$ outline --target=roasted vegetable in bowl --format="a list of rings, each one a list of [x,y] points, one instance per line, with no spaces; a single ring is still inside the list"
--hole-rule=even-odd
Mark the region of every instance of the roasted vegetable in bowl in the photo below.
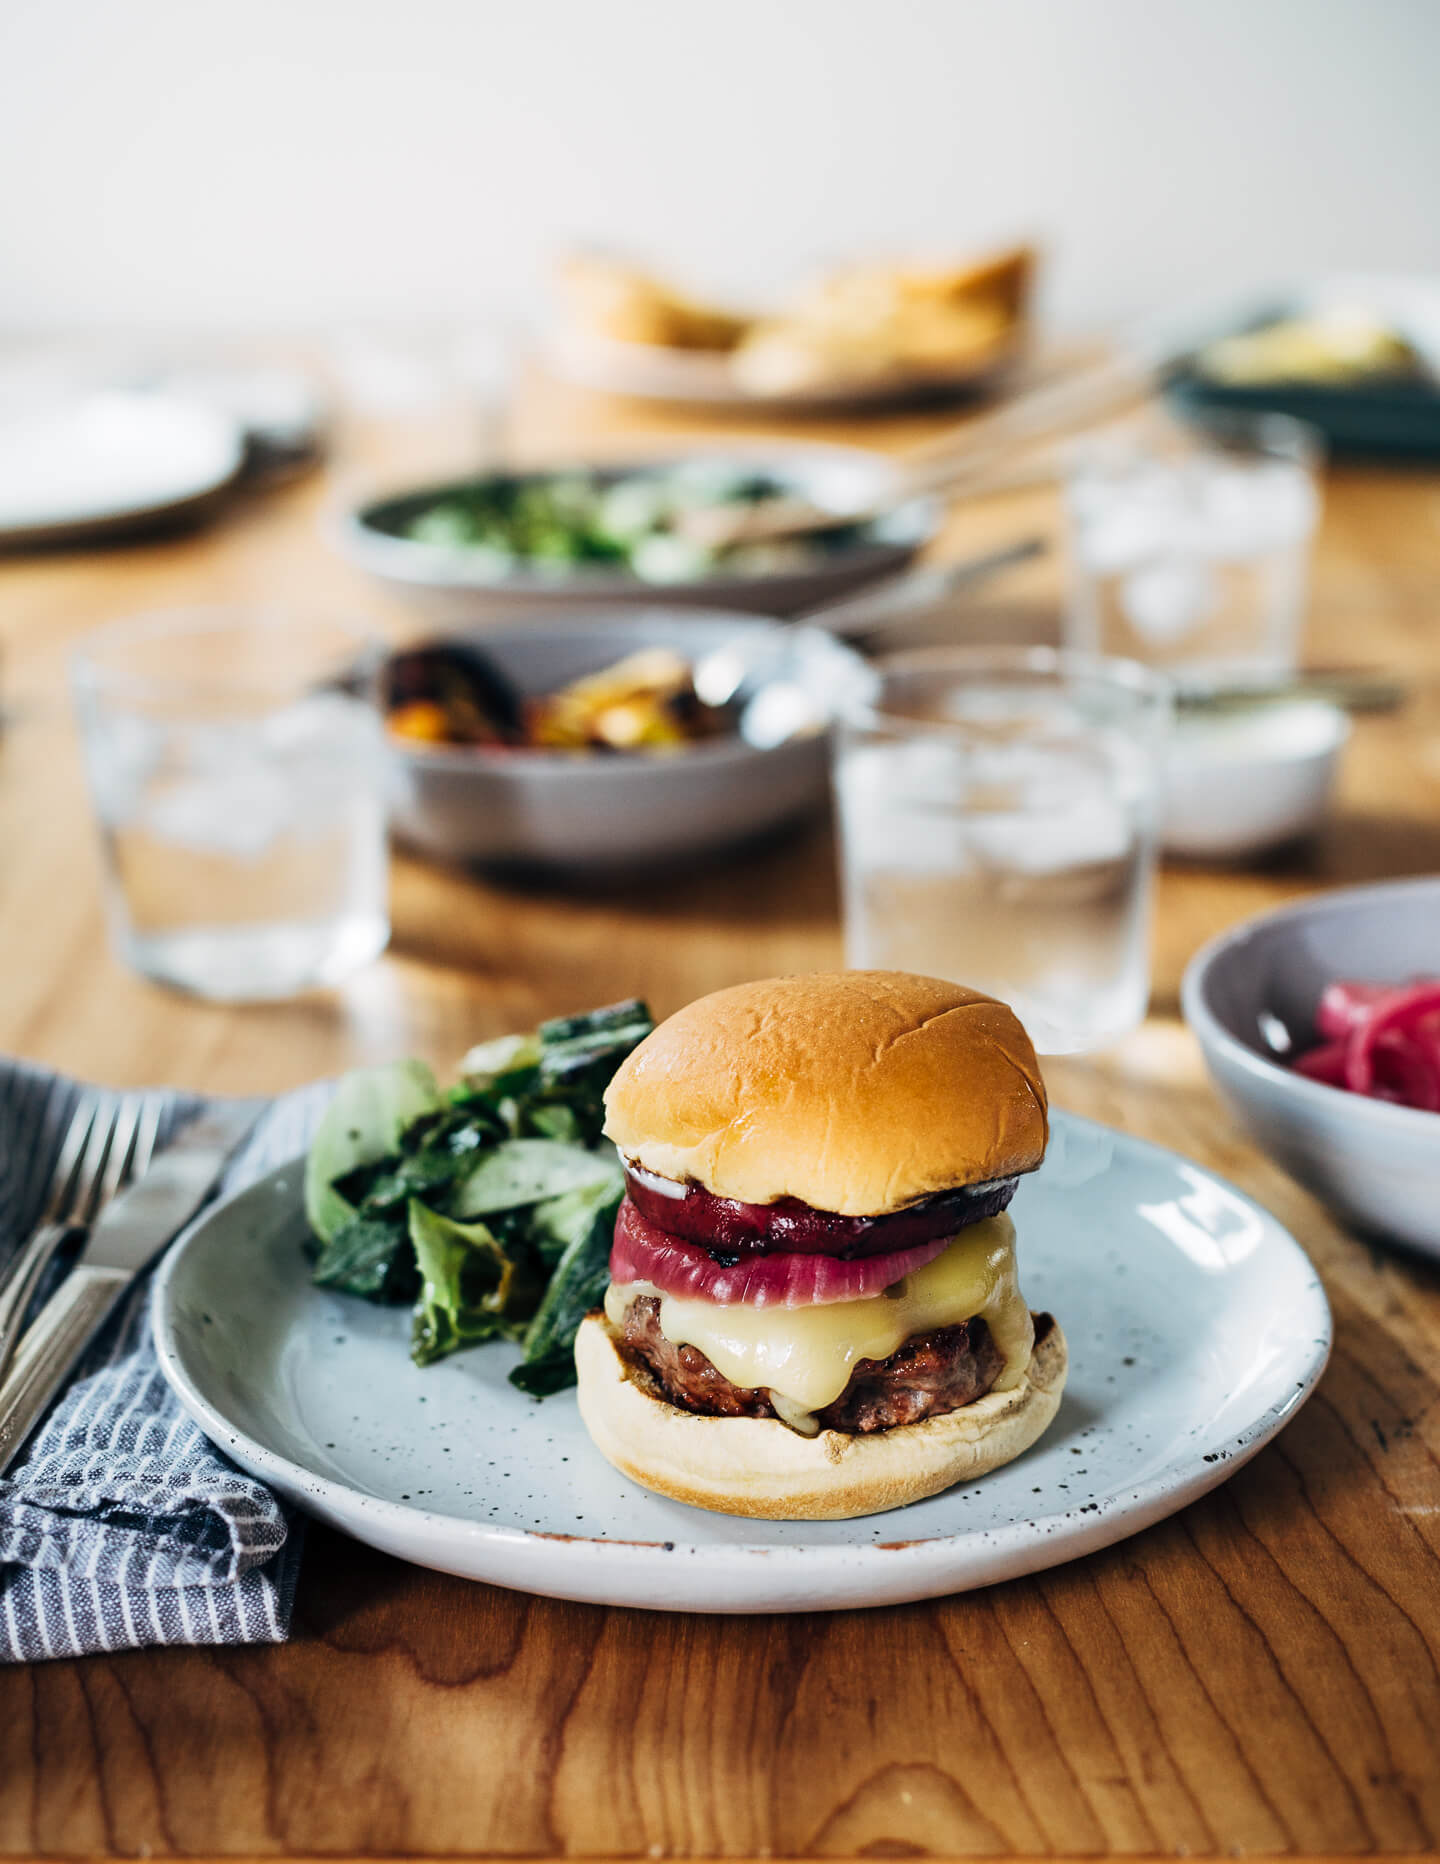
[[[726,734],[735,729],[735,707],[705,705],[695,692],[690,660],[664,645],[643,648],[549,693],[523,696],[477,642],[457,639],[422,645],[391,657],[386,676],[387,727],[406,744],[590,752],[675,752],[692,743]]]

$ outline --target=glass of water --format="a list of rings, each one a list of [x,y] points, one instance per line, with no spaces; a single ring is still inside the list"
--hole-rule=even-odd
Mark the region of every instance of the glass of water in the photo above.
[[[373,636],[349,625],[263,610],[207,609],[160,613],[108,624],[86,638],[73,660],[73,691],[103,848],[107,912],[115,946],[129,965],[158,981],[217,1001],[269,1000],[339,981],[380,953],[388,939],[384,740],[376,687],[383,649]]]
[[[1094,1049],[1120,1036],[1144,1018],[1149,992],[1149,916],[1159,802],[1159,765],[1170,714],[1169,682],[1140,665],[1039,648],[947,648],[902,654],[877,663],[869,697],[849,707],[837,726],[834,777],[840,824],[846,959],[852,967],[910,970],[972,985],[1011,1003],[1043,1054]]]
[[[1320,508],[1314,472],[1322,447],[1315,431],[1282,415],[1215,415],[1193,429],[1155,418],[1094,441],[1075,452],[1066,488],[1071,545],[1071,573],[1065,644],[1079,651],[1133,658],[1165,669],[1180,683],[1225,683],[1283,675],[1295,666],[1303,622],[1311,541]]]

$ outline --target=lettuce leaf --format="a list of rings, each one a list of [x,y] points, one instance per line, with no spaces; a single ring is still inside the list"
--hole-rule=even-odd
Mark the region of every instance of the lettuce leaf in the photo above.
[[[431,1070],[422,1062],[410,1060],[348,1072],[344,1075],[311,1143],[306,1162],[304,1190],[305,1212],[312,1230],[324,1245],[333,1243],[339,1231],[356,1217],[356,1206],[335,1189],[335,1183],[361,1167],[400,1153],[403,1132],[418,1118],[443,1106],[443,1101]]]
[[[404,1231],[388,1222],[358,1213],[339,1225],[328,1242],[323,1244],[311,1272],[315,1284],[379,1302],[393,1303],[414,1300],[417,1282],[415,1259]]]
[[[606,1213],[613,1234],[614,1214],[624,1193],[623,1181],[617,1171],[613,1178],[569,1191],[537,1203],[530,1208],[528,1232],[530,1241],[549,1270],[557,1269],[566,1252],[579,1238],[588,1234],[598,1213]]]
[[[459,1224],[441,1215],[414,1198],[408,1206],[407,1230],[419,1269],[422,1287],[414,1310],[411,1357],[421,1367],[464,1346],[499,1336],[515,1328],[517,1311],[521,1318],[533,1304],[537,1278],[526,1272],[526,1265],[507,1253],[485,1223]]]
[[[524,1360],[510,1375],[510,1383],[538,1398],[549,1395],[576,1383],[573,1353],[575,1336],[583,1316],[602,1302],[609,1279],[609,1264],[616,1212],[623,1194],[623,1183],[613,1188],[571,1193],[568,1199],[556,1199],[544,1218],[553,1239],[569,1234],[539,1307],[524,1336]]]

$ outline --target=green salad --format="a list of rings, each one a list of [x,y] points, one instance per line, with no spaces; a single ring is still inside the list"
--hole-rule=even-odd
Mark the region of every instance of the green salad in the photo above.
[[[531,1034],[503,1038],[468,1053],[457,1085],[443,1091],[426,1065],[410,1060],[344,1075],[311,1145],[304,1175],[314,1283],[377,1302],[413,1306],[411,1357],[421,1367],[465,1346],[499,1338],[520,1343],[524,1360],[509,1376],[515,1385],[539,1398],[574,1383],[573,1342],[581,1318],[604,1297],[615,1214],[625,1189],[617,1153],[602,1136],[603,1092],[618,1065],[654,1026],[645,1004],[636,1000],[545,1023]]]
[[[674,583],[699,578],[719,566],[748,571],[784,568],[853,540],[853,529],[811,539],[713,547],[684,529],[685,516],[698,510],[748,504],[779,497],[791,489],[774,477],[717,462],[696,461],[622,474],[574,472],[482,479],[453,489],[404,519],[402,534],[419,543],[463,551],[498,576],[516,568],[565,574],[592,567],[622,569],[650,583]]]

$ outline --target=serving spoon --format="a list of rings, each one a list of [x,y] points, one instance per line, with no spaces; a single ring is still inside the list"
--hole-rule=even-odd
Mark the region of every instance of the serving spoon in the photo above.
[[[1405,704],[1410,695],[1409,687],[1385,673],[1361,668],[1302,668],[1291,674],[1262,679],[1201,684],[1177,683],[1175,698],[1176,712],[1215,715],[1256,711],[1305,700],[1323,702],[1354,714],[1391,712]]]
[[[1049,546],[1044,535],[1034,535],[993,551],[954,563],[909,569],[841,600],[831,600],[791,618],[775,633],[757,639],[753,633],[738,636],[701,656],[692,668],[692,685],[702,703],[716,708],[730,703],[747,687],[776,670],[777,662],[794,653],[786,642],[784,629],[791,625],[815,627],[841,639],[863,638],[941,603],[1006,568],[1041,555]]]
[[[1101,362],[1042,375],[1034,386],[994,412],[969,420],[959,429],[901,458],[898,473],[880,496],[848,504],[822,507],[806,499],[784,494],[741,505],[702,506],[678,516],[676,529],[710,549],[814,536],[829,530],[873,523],[915,499],[943,494],[980,493],[997,485],[1012,468],[1017,455],[1070,429],[1115,415],[1152,392],[1159,360],[1135,345]]]

